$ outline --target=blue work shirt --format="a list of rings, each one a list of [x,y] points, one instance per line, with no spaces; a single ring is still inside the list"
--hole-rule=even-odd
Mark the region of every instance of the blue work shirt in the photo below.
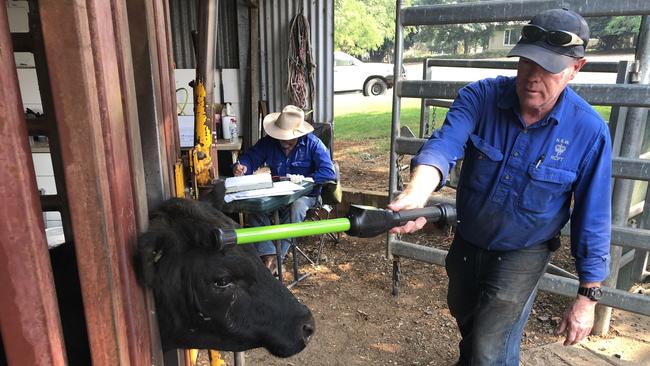
[[[263,137],[252,147],[240,156],[239,163],[247,167],[246,174],[251,174],[265,163],[270,168],[272,176],[285,176],[289,174],[302,175],[306,177],[312,177],[317,185],[329,181],[336,181],[336,176],[335,169],[328,150],[320,139],[311,133],[299,138],[296,145],[287,157],[278,140],[268,136]],[[320,190],[316,189],[312,194],[318,194]]]
[[[491,250],[513,250],[539,244],[555,236],[571,217],[571,247],[580,281],[595,282],[604,280],[608,275],[611,222],[611,142],[607,126],[597,112],[570,88],[565,88],[551,112],[543,119],[527,127],[520,116],[514,77],[498,77],[472,83],[462,89],[450,109],[442,128],[436,131],[413,159],[413,165],[423,164],[436,167],[442,174],[441,188],[457,159],[464,156],[457,195],[458,231],[462,238],[478,246]]]

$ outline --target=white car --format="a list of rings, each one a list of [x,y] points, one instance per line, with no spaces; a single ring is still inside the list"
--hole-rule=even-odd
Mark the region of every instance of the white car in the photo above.
[[[383,63],[365,63],[350,55],[344,52],[336,51],[334,54],[335,58],[334,67],[334,92],[361,90],[366,97],[371,95],[375,96],[384,94],[386,90],[394,85],[393,64]],[[402,67],[402,78],[406,77],[404,69]]]

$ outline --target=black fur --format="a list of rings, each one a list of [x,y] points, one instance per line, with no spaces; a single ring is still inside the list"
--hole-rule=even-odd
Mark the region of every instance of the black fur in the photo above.
[[[139,238],[136,267],[145,286],[152,288],[155,297],[163,349],[182,348],[207,348],[228,351],[241,351],[258,347],[265,347],[276,356],[287,357],[299,352],[305,347],[314,329],[314,320],[309,310],[303,305],[263,266],[252,245],[242,245],[220,251],[213,247],[211,233],[214,228],[236,228],[237,224],[209,204],[185,199],[169,199],[151,214],[149,230]]]

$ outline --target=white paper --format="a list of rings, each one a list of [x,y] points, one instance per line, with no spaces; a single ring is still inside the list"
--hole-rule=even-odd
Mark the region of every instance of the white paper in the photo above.
[[[269,196],[276,196],[289,195],[304,188],[300,185],[296,184],[289,181],[282,181],[273,183],[273,187],[269,188],[245,191],[228,194],[224,196],[224,201],[227,203],[231,202],[235,200],[241,200],[251,198],[255,198]]]
[[[178,122],[180,142],[180,148],[190,148],[194,146],[194,116],[192,115],[190,116],[178,116]]]
[[[259,174],[245,175],[226,178],[224,182],[227,193],[234,193],[240,191],[246,191],[260,189],[264,189],[272,187],[272,177],[270,173],[261,173]]]

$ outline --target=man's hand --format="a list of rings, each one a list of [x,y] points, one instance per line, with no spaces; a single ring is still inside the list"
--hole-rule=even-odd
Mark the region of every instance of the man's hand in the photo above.
[[[430,195],[438,185],[441,179],[441,175],[437,168],[425,165],[421,165],[416,168],[406,189],[389,204],[387,206],[390,210],[397,211],[404,209],[422,208],[426,203]],[[414,232],[421,229],[427,222],[424,217],[420,217],[414,221],[408,221],[405,225],[391,229],[389,233],[400,234]]]
[[[247,167],[244,165],[237,163],[233,168],[233,172],[234,176],[240,176],[245,174],[247,170]]]
[[[565,346],[574,345],[578,343],[588,335],[593,327],[595,307],[597,302],[593,301],[586,297],[579,294],[573,304],[567,309],[561,322],[555,334],[561,334],[566,333],[566,337],[564,343]]]

